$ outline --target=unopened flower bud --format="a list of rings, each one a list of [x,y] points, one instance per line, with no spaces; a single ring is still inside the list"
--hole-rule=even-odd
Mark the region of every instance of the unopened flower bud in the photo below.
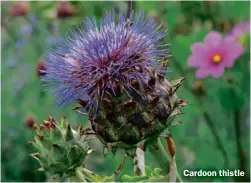
[[[75,10],[74,8],[70,3],[66,2],[60,2],[60,3],[57,9],[57,17],[60,18],[64,18],[72,16],[75,14]]]
[[[26,118],[24,122],[24,125],[29,128],[33,128],[35,124],[36,119],[34,117],[30,116]]]
[[[234,80],[232,77],[227,77],[227,83],[232,84],[234,84],[235,81]]]
[[[45,62],[41,59],[40,59],[37,64],[36,71],[36,75],[39,77],[47,75],[46,74],[45,72],[46,70],[44,63]]]
[[[201,95],[205,93],[205,91],[202,81],[196,81],[193,85],[193,91],[197,94]]]
[[[73,173],[75,173],[75,168],[82,165],[87,155],[91,153],[92,151],[89,146],[87,140],[90,137],[81,133],[77,133],[69,124],[62,126],[62,122],[60,123],[52,122],[52,118],[50,115],[49,117],[48,117],[50,121],[44,120],[42,124],[38,126],[39,128],[35,131],[36,133],[35,138],[34,136],[35,141],[28,141],[34,147],[37,152],[30,154],[30,156],[34,158],[39,162],[41,166],[40,170],[46,171],[53,176],[60,176],[65,175],[72,176]]]
[[[24,15],[28,14],[29,10],[29,7],[27,3],[17,3],[13,5],[9,12],[9,15],[14,16],[26,16]]]

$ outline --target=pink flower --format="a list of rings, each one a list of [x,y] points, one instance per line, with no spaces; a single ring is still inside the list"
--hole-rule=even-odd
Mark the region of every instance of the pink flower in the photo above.
[[[236,40],[238,43],[243,44],[247,35],[250,34],[250,23],[249,21],[247,22],[242,22],[238,24],[232,29],[228,35],[229,36],[233,36]]]
[[[192,54],[189,58],[188,60],[188,64],[189,66],[194,68],[198,68],[198,69],[195,74],[196,78],[201,79],[209,76],[210,75],[215,78],[219,78],[223,76],[224,74],[225,67],[229,68],[233,67],[235,62],[238,57],[242,55],[243,51],[243,47],[240,44],[236,43],[233,37],[226,37],[224,40],[221,34],[217,32],[210,32],[206,37],[204,41],[204,43],[195,43],[191,46]]]

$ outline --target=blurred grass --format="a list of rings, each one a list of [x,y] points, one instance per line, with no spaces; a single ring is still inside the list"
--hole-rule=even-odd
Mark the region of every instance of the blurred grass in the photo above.
[[[2,159],[1,163],[2,169],[2,181],[44,181],[48,178],[45,174],[36,172],[39,165],[27,155],[33,152],[27,141],[32,139],[31,130],[25,127],[23,123],[27,116],[33,115],[40,123],[49,114],[58,118],[64,113],[75,128],[80,123],[88,126],[87,119],[70,110],[72,106],[56,108],[54,98],[50,93],[42,88],[40,80],[36,75],[36,68],[38,60],[42,58],[43,54],[60,42],[69,29],[81,24],[84,17],[96,16],[97,20],[104,15],[106,10],[113,8],[117,11],[121,9],[127,11],[127,2],[82,2],[74,1],[70,3],[76,10],[76,15],[60,20],[56,15],[59,2],[39,2],[29,2],[29,11],[26,16],[14,17],[9,14],[14,2],[1,2],[2,32],[1,85],[2,104],[1,129]],[[215,140],[201,113],[201,108],[207,111],[211,116],[230,159],[228,169],[238,169],[238,160],[236,148],[232,113],[221,107],[219,97],[217,93],[219,87],[227,85],[226,78],[233,77],[237,84],[236,89],[241,81],[242,76],[242,68],[249,64],[249,52],[240,59],[244,62],[238,62],[232,70],[227,72],[226,76],[221,81],[210,78],[202,81],[208,96],[203,97],[203,103],[199,106],[197,96],[188,89],[193,87],[195,80],[193,70],[187,67],[187,59],[190,54],[190,45],[195,42],[202,41],[207,33],[213,29],[225,33],[231,30],[234,25],[240,21],[249,20],[250,3],[238,1],[211,2],[207,1],[195,2],[149,2],[139,1],[134,3],[136,10],[143,9],[147,16],[154,17],[170,30],[166,39],[172,42],[171,51],[173,57],[170,61],[171,72],[166,76],[170,79],[179,76],[186,76],[186,85],[181,88],[179,95],[189,101],[192,105],[184,109],[185,115],[181,116],[182,125],[170,127],[177,147],[177,161],[178,169],[181,174],[186,169],[224,169],[224,158],[216,145]],[[86,167],[102,175],[110,175],[116,170],[123,157],[123,151],[116,156],[108,155],[105,160],[102,155],[102,149],[96,141],[93,145],[97,150],[88,158]],[[247,158],[246,166],[250,172],[250,146],[248,142],[250,138],[249,129],[249,94],[250,82],[249,78],[250,72],[248,67],[244,88],[240,95],[245,99],[245,103],[241,110],[242,114],[241,128],[244,153]],[[232,177],[196,177],[191,179],[185,177],[185,181],[233,181]],[[132,175],[132,161],[128,160],[125,166],[124,173]],[[147,153],[146,157],[148,165],[157,166],[151,156]]]

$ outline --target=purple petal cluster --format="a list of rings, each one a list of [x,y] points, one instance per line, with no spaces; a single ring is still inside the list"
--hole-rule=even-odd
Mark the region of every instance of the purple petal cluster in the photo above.
[[[115,89],[118,85],[121,91],[127,93],[134,89],[130,82],[134,79],[140,82],[145,80],[147,73],[143,68],[158,68],[153,64],[158,62],[153,62],[167,56],[166,47],[162,41],[166,34],[166,30],[161,28],[154,19],[149,20],[145,19],[143,11],[135,15],[132,10],[128,19],[121,11],[120,13],[117,22],[114,11],[106,13],[105,17],[98,22],[94,16],[92,19],[86,18],[84,21],[84,26],[80,27],[75,31],[71,31],[71,35],[65,39],[65,42],[54,50],[50,51],[47,55],[47,62],[45,63],[46,73],[44,80],[47,84],[52,86],[59,105],[64,104],[68,104],[78,98],[88,101],[88,107],[92,108],[98,104],[105,94],[116,95]]]
[[[245,40],[245,37],[249,35],[250,35],[250,21],[246,21],[248,22],[241,22],[234,27],[230,32],[228,35],[229,36],[231,36],[235,38],[238,43],[243,44]]]

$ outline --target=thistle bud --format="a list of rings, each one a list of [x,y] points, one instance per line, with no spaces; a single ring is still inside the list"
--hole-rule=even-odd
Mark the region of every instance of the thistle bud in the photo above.
[[[91,151],[86,140],[88,136],[81,132],[78,132],[71,128],[68,122],[66,126],[61,126],[62,122],[60,123],[53,122],[55,119],[49,116],[49,121],[44,120],[42,125],[40,125],[40,128],[36,129],[35,142],[29,141],[29,142],[38,152],[30,154],[34,158],[39,162],[41,166],[40,170],[47,171],[53,175],[57,175],[61,176],[64,174],[70,176],[75,173],[75,169],[81,165],[85,159],[85,158]],[[80,129],[84,131],[83,127]]]
[[[234,84],[235,82],[235,80],[231,77],[227,77],[227,79],[226,79],[228,84]]]
[[[10,16],[26,16],[24,15],[28,14],[29,10],[29,8],[28,4],[23,2],[24,3],[19,3],[21,2],[14,4],[10,10],[9,13]]]
[[[196,81],[193,85],[193,90],[196,94],[201,95],[205,94],[205,91],[204,86],[202,82],[203,81]]]
[[[36,67],[36,74],[38,77],[45,76],[46,72],[45,74],[46,69],[44,64],[44,60],[43,59],[39,59]]]
[[[34,117],[30,116],[29,116],[25,119],[24,124],[25,126],[29,128],[34,128],[36,120]]]
[[[66,18],[74,15],[75,14],[75,10],[73,6],[72,7],[71,3],[67,2],[60,2],[58,7],[57,10],[57,17],[60,18]]]

